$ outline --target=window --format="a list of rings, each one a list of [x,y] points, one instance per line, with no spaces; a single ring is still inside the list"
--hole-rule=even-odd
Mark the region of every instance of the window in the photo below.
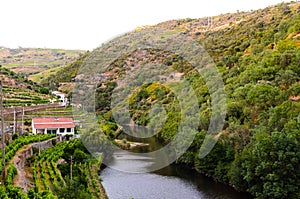
[[[47,134],[56,134],[56,131],[58,130],[48,129],[47,130]]]
[[[71,128],[67,128],[67,131],[68,133],[71,132]]]
[[[65,132],[65,128],[60,128],[59,131],[60,133],[64,133]]]

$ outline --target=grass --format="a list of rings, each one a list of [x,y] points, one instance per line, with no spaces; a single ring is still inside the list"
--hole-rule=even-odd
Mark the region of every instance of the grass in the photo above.
[[[35,82],[39,82],[43,79],[45,79],[50,76],[53,75],[55,75],[57,71],[58,72],[62,67],[63,66],[60,66],[56,67],[50,68],[41,72],[34,74],[30,75],[29,78],[31,80]]]
[[[179,30],[170,30],[172,31],[165,32],[161,34],[161,37],[169,36],[175,34],[182,32]]]
[[[26,62],[15,62],[3,65],[4,67],[10,69],[14,67],[27,67],[34,66],[34,61],[28,61]]]

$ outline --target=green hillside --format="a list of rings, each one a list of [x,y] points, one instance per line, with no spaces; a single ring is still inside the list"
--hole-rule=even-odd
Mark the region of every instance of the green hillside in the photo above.
[[[166,70],[175,70],[191,84],[198,99],[200,113],[197,131],[192,144],[182,157],[178,158],[177,163],[184,163],[204,174],[210,176],[218,181],[226,183],[241,191],[247,191],[257,198],[299,198],[300,192],[300,152],[299,137],[300,127],[299,123],[300,105],[300,61],[300,6],[297,2],[289,4],[282,4],[251,12],[241,12],[233,14],[226,14],[212,17],[212,24],[207,24],[207,18],[177,20],[165,22],[154,26],[138,29],[103,45],[91,53],[83,66],[84,70],[81,75],[77,78],[78,82],[85,81],[85,83],[100,81],[96,90],[96,107],[97,113],[108,122],[100,124],[111,138],[115,128],[113,113],[110,107],[113,94],[121,79],[126,73],[134,71],[139,72],[138,67],[144,67],[146,63],[151,63],[151,74],[161,74],[159,64],[163,64],[168,66]],[[183,35],[197,41],[204,46],[216,65],[225,85],[226,97],[226,108],[225,123],[222,129],[211,136],[211,140],[219,138],[217,143],[209,154],[203,158],[199,158],[199,152],[210,124],[212,113],[211,96],[207,84],[203,77],[193,70],[192,66],[182,57],[162,49],[144,48],[123,55],[108,65],[101,66],[90,61],[104,59],[103,53],[108,51],[112,54],[116,51],[131,48],[121,43],[127,40],[129,46],[135,42],[134,37],[142,35],[145,42],[160,28],[170,30],[158,36],[159,41],[180,40]],[[135,123],[141,125],[152,125],[154,121],[158,122],[160,117],[166,116],[166,122],[156,135],[157,138],[162,139],[167,143],[174,139],[181,121],[185,110],[181,111],[180,101],[169,87],[173,84],[150,83],[145,82],[137,86],[129,96],[129,114]],[[80,83],[75,93],[86,106],[93,106],[90,100],[91,94],[79,95],[88,91]],[[159,102],[166,112],[157,109],[155,113],[148,111]],[[122,120],[122,115],[117,119]],[[144,78],[137,75],[136,78]]]
[[[58,89],[62,91],[67,94],[71,92],[73,87],[73,83],[80,67],[82,66],[83,61],[87,56],[90,52],[86,52],[86,53],[81,55],[78,59],[74,60],[63,66],[55,68],[52,68],[39,73],[40,76],[39,81],[41,85],[53,90],[57,90]]]
[[[94,111],[93,100],[95,95],[96,112],[101,120],[101,128],[112,140],[117,127],[113,114],[119,110],[111,110],[111,102],[115,89],[123,84],[120,80],[130,71],[132,82],[139,80],[145,84],[136,84],[136,88],[127,95],[129,106],[129,111],[132,121],[123,121],[143,125],[151,125],[155,122],[159,122],[161,117],[165,117],[165,123],[155,136],[166,143],[174,139],[184,114],[186,120],[195,123],[194,118],[189,120],[189,110],[181,110],[180,100],[175,95],[181,87],[173,87],[172,83],[149,82],[143,81],[146,77],[137,75],[150,62],[148,70],[153,75],[165,79],[171,78],[173,82],[181,82],[182,78],[192,86],[199,105],[199,116],[194,140],[186,152],[176,162],[183,163],[216,180],[230,185],[240,191],[246,191],[258,198],[300,198],[300,147],[299,143],[300,121],[300,3],[283,3],[278,5],[255,11],[221,15],[212,17],[212,22],[208,23],[208,18],[175,20],[161,23],[156,25],[139,28],[132,32],[119,37],[103,45],[87,55],[84,59],[64,67],[63,72],[59,71],[46,82],[58,82],[62,79],[74,81],[74,71],[80,71],[75,81],[79,84],[74,91],[74,95],[78,101],[84,103],[85,110]],[[214,117],[225,116],[225,123],[221,130],[212,134],[209,138],[211,143],[218,139],[212,151],[205,157],[199,157],[200,148],[204,141],[212,119],[212,99],[209,86],[214,81],[203,78],[184,57],[166,49],[152,48],[129,49],[138,42],[147,41],[150,37],[155,37],[157,43],[167,43],[171,40],[178,41],[184,37],[197,42],[203,46],[213,60],[224,82],[226,98],[216,103],[226,103],[226,112],[221,107]],[[166,70],[177,71],[174,76],[166,77],[161,69],[160,65],[166,65]],[[117,59],[109,60],[119,52],[128,52],[120,55]],[[88,92],[91,87],[94,92],[94,84],[97,83],[96,94]],[[196,50],[187,45],[186,52]],[[186,133],[190,131],[189,126],[185,126]],[[158,34],[160,29],[170,31],[164,31]],[[160,107],[164,108],[165,112],[161,111]],[[153,107],[158,109],[149,111]],[[214,91],[220,91],[216,87]],[[121,114],[119,120],[123,119]]]

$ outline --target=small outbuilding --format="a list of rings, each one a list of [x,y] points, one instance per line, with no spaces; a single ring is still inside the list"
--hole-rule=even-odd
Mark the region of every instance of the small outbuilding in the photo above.
[[[59,104],[62,106],[67,106],[68,104],[68,99],[66,95],[66,94],[63,93],[58,91],[53,91],[52,94],[57,96],[59,99]]]

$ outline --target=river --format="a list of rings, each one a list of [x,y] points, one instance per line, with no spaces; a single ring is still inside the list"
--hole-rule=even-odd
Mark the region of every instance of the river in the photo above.
[[[132,198],[137,199],[246,199],[251,198],[246,194],[238,193],[228,186],[215,182],[211,179],[200,174],[183,166],[168,166],[158,171],[142,173],[132,173],[120,171],[121,170],[128,170],[129,167],[133,168],[142,166],[145,167],[152,164],[152,160],[148,158],[141,158],[132,154],[128,155],[125,151],[115,151],[113,162],[110,167],[106,167],[101,173],[102,183],[108,195],[109,199],[128,199]]]

